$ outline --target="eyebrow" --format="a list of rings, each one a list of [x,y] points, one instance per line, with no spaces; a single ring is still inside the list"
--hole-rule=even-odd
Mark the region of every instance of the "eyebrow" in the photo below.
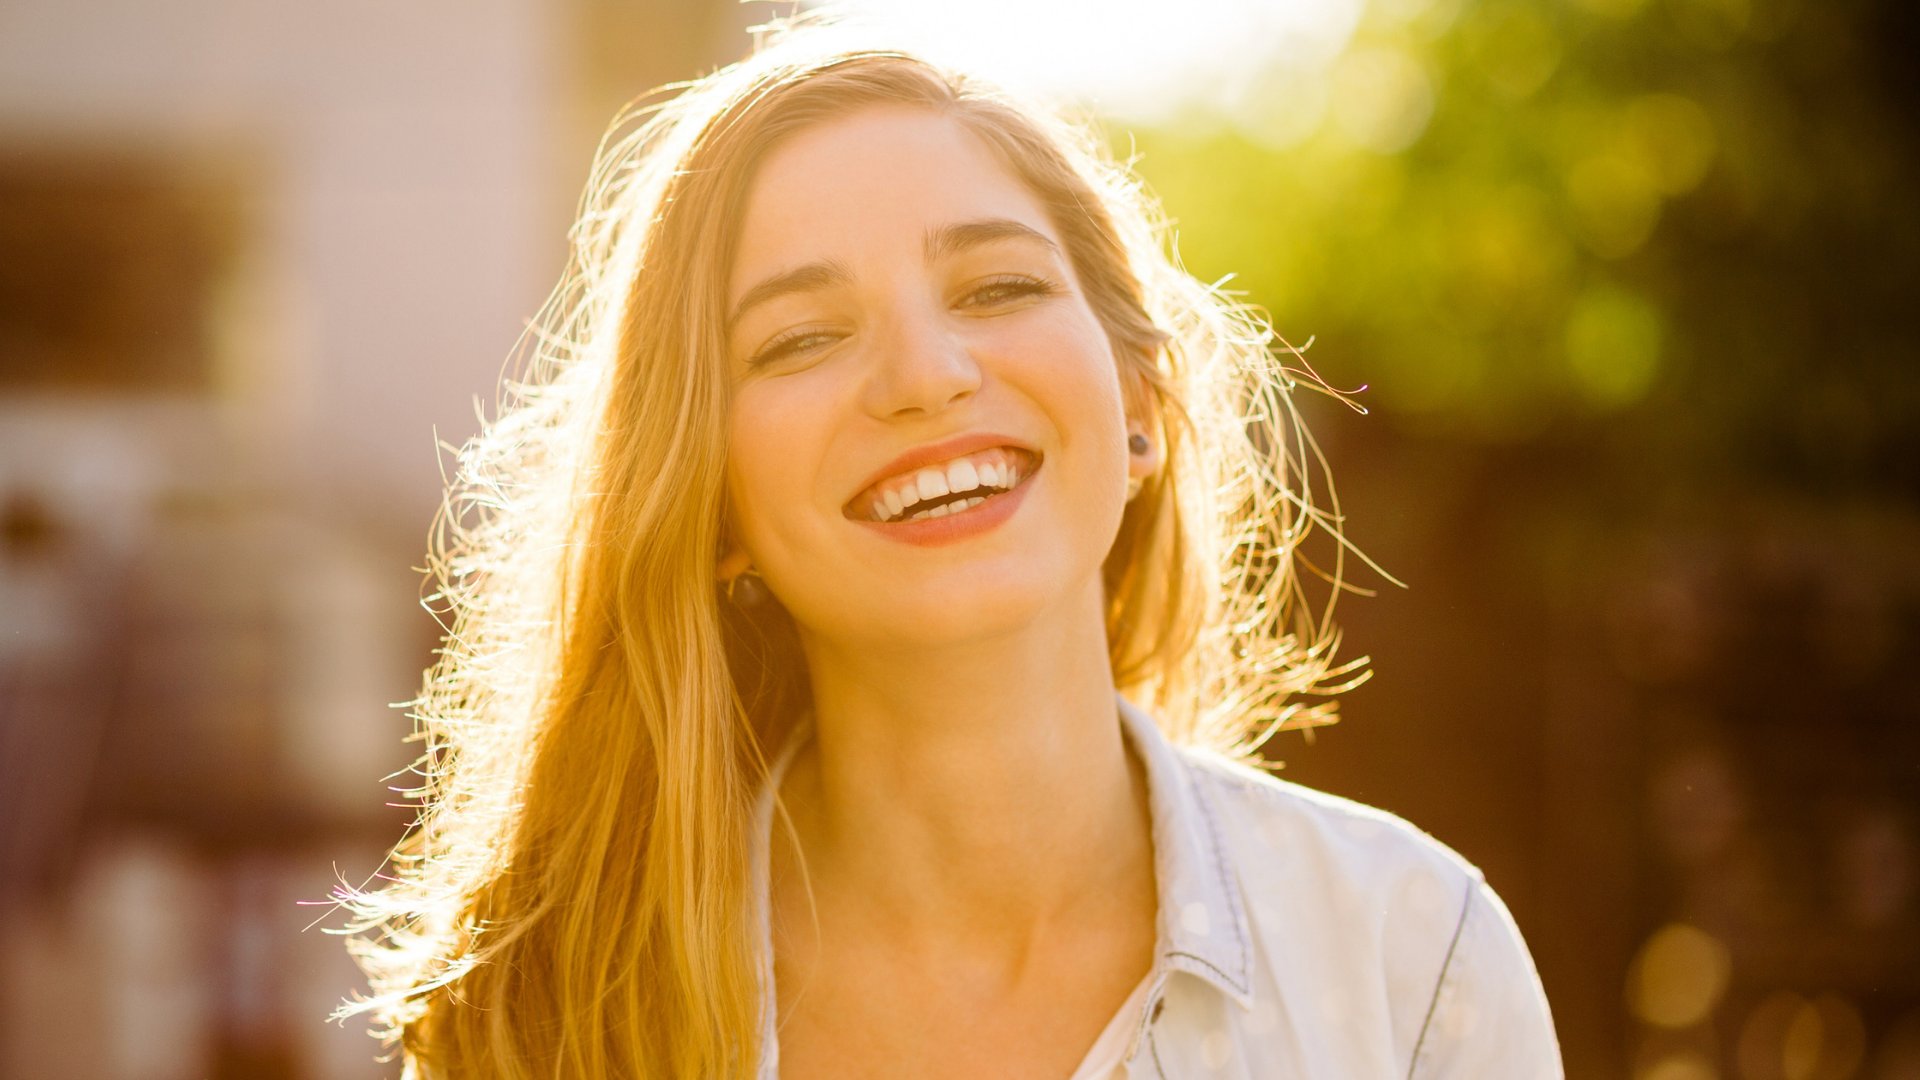
[[[849,284],[852,280],[852,274],[842,262],[828,260],[809,264],[763,279],[745,292],[728,318],[727,325],[730,331],[752,307],[791,293],[823,290],[834,286]]]
[[[925,258],[929,263],[975,246],[998,241],[1014,239],[1038,243],[1054,254],[1059,254],[1058,246],[1048,237],[1027,225],[1006,218],[992,218],[953,224],[929,231],[925,241]]]
[[[1017,240],[1041,244],[1052,254],[1059,255],[1059,246],[1048,237],[1027,225],[1006,218],[991,218],[952,224],[929,230],[924,241],[924,258],[929,263],[984,244],[1009,240]],[[727,320],[728,329],[734,327],[749,309],[788,294],[821,290],[852,283],[852,274],[845,264],[836,260],[822,260],[773,275],[758,282],[743,294]]]

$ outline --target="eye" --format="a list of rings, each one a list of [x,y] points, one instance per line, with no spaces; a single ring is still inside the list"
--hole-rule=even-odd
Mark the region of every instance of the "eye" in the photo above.
[[[803,328],[782,333],[770,341],[749,359],[749,366],[758,366],[815,348],[838,339],[835,334]]]
[[[980,307],[992,307],[1031,297],[1050,295],[1058,291],[1058,286],[1051,281],[1023,275],[1003,275],[978,284],[963,296],[963,306]]]

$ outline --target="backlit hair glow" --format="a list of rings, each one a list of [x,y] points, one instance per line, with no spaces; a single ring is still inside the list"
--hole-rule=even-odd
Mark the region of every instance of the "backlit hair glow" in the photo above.
[[[898,50],[847,44],[828,28],[771,33],[755,57],[630,109],[604,140],[574,227],[569,268],[520,347],[497,413],[465,447],[429,540],[429,604],[447,633],[410,713],[417,725],[420,820],[394,850],[384,888],[341,892],[355,916],[349,941],[373,988],[340,1015],[369,1014],[415,1077],[744,1077],[757,1061],[761,994],[746,862],[751,804],[772,753],[809,697],[790,618],[776,602],[743,612],[717,595],[713,571],[727,531],[725,480],[729,392],[723,308],[736,227],[757,163],[784,137],[864,107],[906,105],[949,117],[982,139],[1047,208],[1111,345],[1127,400],[1152,418],[1166,461],[1128,508],[1104,569],[1109,647],[1118,689],[1154,713],[1171,739],[1248,757],[1275,731],[1332,722],[1332,695],[1364,679],[1363,659],[1336,666],[1332,610],[1348,550],[1324,462],[1294,409],[1297,386],[1327,390],[1258,315],[1178,267],[1154,205],[1125,168],[1106,157],[1086,127]],[[1316,529],[1334,538],[1327,573],[1306,563],[1300,545]],[[1318,617],[1302,589],[1302,568],[1333,583]]]

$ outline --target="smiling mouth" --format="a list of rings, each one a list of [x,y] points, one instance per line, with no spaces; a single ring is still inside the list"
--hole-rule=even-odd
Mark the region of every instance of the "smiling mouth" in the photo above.
[[[855,497],[842,511],[850,519],[886,524],[896,524],[959,514],[1012,490],[1038,470],[1042,459],[1039,453],[1008,445],[970,454],[883,480]]]

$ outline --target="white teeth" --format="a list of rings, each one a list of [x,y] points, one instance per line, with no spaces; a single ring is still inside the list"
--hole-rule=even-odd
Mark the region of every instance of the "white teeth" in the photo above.
[[[941,505],[928,510],[920,511],[897,520],[914,521],[941,517],[959,513],[977,506],[987,501],[988,496],[977,496],[972,498]],[[891,521],[896,519],[889,517],[878,519],[884,521]]]
[[[873,496],[872,519],[881,522],[898,522],[957,513],[976,505],[986,497],[1016,487],[1022,479],[1020,459],[1009,450],[994,450],[970,459],[957,459],[943,466],[931,466],[892,481]],[[939,515],[926,510],[908,513],[914,505],[947,496],[969,493],[979,490],[981,498],[955,500]]]
[[[951,463],[946,470],[946,476],[949,492],[957,493],[971,490],[979,486],[980,482],[979,476],[974,466],[964,458]]]

